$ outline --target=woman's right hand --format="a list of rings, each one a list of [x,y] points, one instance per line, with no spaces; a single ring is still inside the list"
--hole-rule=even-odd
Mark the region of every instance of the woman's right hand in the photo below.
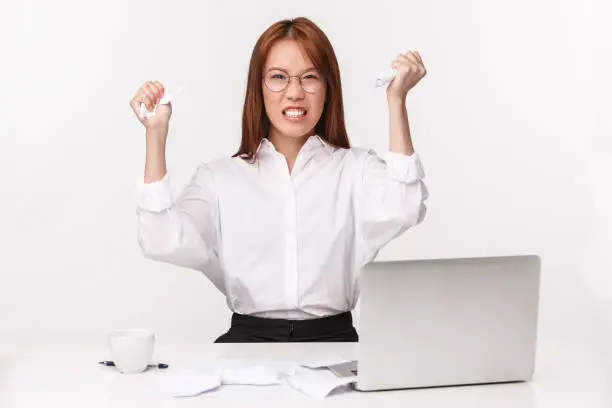
[[[140,122],[144,125],[147,130],[159,130],[166,134],[172,112],[171,104],[158,105],[155,115],[149,118],[140,116],[140,106],[143,102],[149,112],[153,111],[160,100],[164,95],[165,90],[162,84],[157,81],[146,81],[140,88],[134,97],[130,102],[130,105]]]

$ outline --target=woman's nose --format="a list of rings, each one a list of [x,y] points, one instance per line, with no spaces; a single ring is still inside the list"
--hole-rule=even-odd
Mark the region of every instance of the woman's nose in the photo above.
[[[286,96],[290,99],[299,99],[303,98],[304,94],[299,78],[293,77],[291,77],[288,85],[287,90]]]

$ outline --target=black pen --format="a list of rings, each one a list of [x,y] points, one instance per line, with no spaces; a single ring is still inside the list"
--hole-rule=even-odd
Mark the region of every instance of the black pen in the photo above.
[[[161,369],[165,369],[168,368],[168,364],[160,363],[158,364],[149,364],[148,367],[153,367]],[[111,367],[114,367],[115,365],[116,364],[112,361],[100,361],[99,364]]]

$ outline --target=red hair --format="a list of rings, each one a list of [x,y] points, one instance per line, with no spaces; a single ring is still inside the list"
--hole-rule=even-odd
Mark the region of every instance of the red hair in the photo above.
[[[275,23],[262,33],[254,47],[250,61],[242,122],[242,138],[240,148],[234,156],[240,156],[246,159],[253,159],[263,138],[267,138],[270,127],[270,122],[265,110],[262,89],[262,79],[263,69],[270,50],[276,42],[282,39],[291,39],[297,42],[319,71],[326,82],[326,99],[321,117],[315,127],[315,133],[332,145],[349,149],[350,145],[345,127],[344,113],[339,66],[332,46],[329,40],[322,30],[310,20],[303,17],[291,19],[282,20]]]

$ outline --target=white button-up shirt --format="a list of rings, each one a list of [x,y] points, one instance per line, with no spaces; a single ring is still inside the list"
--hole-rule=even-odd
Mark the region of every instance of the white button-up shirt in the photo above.
[[[409,156],[388,151],[383,159],[371,150],[360,148],[336,148],[317,136],[310,136],[300,151],[290,174],[284,155],[278,152],[269,140],[263,139],[258,151],[258,158],[253,164],[237,156],[202,162],[180,195],[174,201],[168,183],[168,175],[158,182],[141,184],[138,204],[139,242],[146,257],[203,272],[226,297],[228,306],[234,312],[262,317],[301,319],[327,316],[354,309],[359,295],[359,271],[365,264],[371,262],[386,243],[422,221],[426,212],[427,189],[423,182],[424,174],[417,152]]]

